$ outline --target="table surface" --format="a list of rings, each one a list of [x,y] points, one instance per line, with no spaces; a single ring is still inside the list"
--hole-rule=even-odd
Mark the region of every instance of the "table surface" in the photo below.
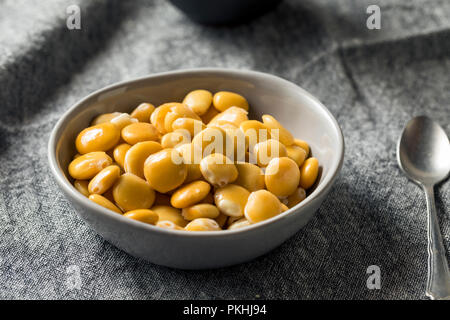
[[[426,114],[437,120],[450,134],[450,2],[446,0],[334,0],[284,1],[276,10],[245,25],[218,28],[201,26],[192,22],[165,1],[73,0],[3,0],[0,7],[0,299],[271,299],[424,299],[426,276],[426,207],[423,192],[401,174],[396,163],[396,142],[405,123],[415,115]],[[157,72],[193,67],[220,67],[250,69],[271,73],[292,81],[314,94],[330,109],[342,127],[346,143],[346,156],[342,172],[330,194],[309,224],[277,249],[251,262],[228,268],[206,271],[181,271],[158,266],[132,257],[109,244],[96,234],[82,221],[57,187],[49,171],[46,156],[48,137],[55,123],[70,105],[91,92],[112,83]],[[450,243],[450,185],[448,181],[436,188],[437,206],[447,254]],[[70,31],[66,28],[66,6],[76,3],[81,6],[82,30]],[[367,8],[370,3],[381,7],[381,30],[366,29]],[[381,289],[372,291],[367,288],[367,267],[378,265],[381,271]],[[79,270],[80,288],[72,282]]]

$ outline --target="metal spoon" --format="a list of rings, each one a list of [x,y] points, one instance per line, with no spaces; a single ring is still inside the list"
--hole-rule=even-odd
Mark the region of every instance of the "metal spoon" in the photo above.
[[[437,123],[425,116],[420,116],[410,120],[404,129],[398,144],[397,153],[398,162],[400,167],[410,179],[414,181],[422,187],[426,195],[428,214],[428,275],[427,280],[426,295],[432,299],[450,299],[450,275],[438,222],[436,211],[433,186],[446,178],[450,170],[450,146],[448,138],[445,132]]]

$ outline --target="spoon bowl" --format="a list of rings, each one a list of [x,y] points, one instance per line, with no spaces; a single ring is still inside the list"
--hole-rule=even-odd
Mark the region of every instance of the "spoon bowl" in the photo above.
[[[398,152],[398,160],[401,168],[407,174],[409,178],[419,183],[428,184],[435,184],[441,181],[447,177],[450,170],[450,146],[448,137],[442,128],[435,122],[429,118],[424,116],[420,116],[413,119],[407,124],[399,141]]]

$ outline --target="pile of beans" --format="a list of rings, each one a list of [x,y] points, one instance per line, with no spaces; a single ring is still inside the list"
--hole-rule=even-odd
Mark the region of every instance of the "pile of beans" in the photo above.
[[[166,103],[156,108],[151,103],[142,103],[129,114],[117,112],[102,114],[93,119],[91,126],[81,131],[75,141],[77,152],[68,168],[74,187],[93,202],[126,217],[163,228],[191,231],[215,231],[241,228],[273,217],[293,207],[305,199],[307,190],[313,186],[317,177],[319,168],[318,159],[309,156],[309,145],[304,141],[297,139],[272,116],[264,115],[261,121],[248,119],[249,104],[244,97],[236,93],[224,91],[213,94],[206,90],[196,90],[187,94],[182,103]]]

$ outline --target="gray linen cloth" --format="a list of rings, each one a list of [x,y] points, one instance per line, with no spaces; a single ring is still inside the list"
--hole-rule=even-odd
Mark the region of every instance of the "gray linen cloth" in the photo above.
[[[273,11],[245,25],[215,28],[196,25],[165,1],[2,0],[0,4],[0,298],[11,299],[375,299],[424,299],[426,275],[426,207],[422,191],[401,174],[396,163],[396,142],[403,126],[413,115],[426,114],[437,120],[450,134],[450,2],[446,0],[313,0],[285,1]],[[92,231],[77,215],[57,187],[50,174],[46,156],[48,137],[55,123],[70,105],[91,92],[111,83],[162,71],[208,66],[259,70],[280,76],[300,85],[320,99],[336,117],[344,132],[346,143],[346,157],[341,176],[312,221],[283,245],[266,255],[248,263],[224,269],[194,272],[169,269],[136,259],[110,245]],[[436,193],[441,227],[447,251],[450,243],[450,184],[446,182],[437,188]],[[75,3],[81,7],[82,29],[69,31],[66,26],[66,7]],[[366,7],[376,3],[381,9],[381,30],[368,30]],[[367,267],[378,265],[381,271],[381,289],[367,289]],[[72,282],[75,275],[80,282]]]

